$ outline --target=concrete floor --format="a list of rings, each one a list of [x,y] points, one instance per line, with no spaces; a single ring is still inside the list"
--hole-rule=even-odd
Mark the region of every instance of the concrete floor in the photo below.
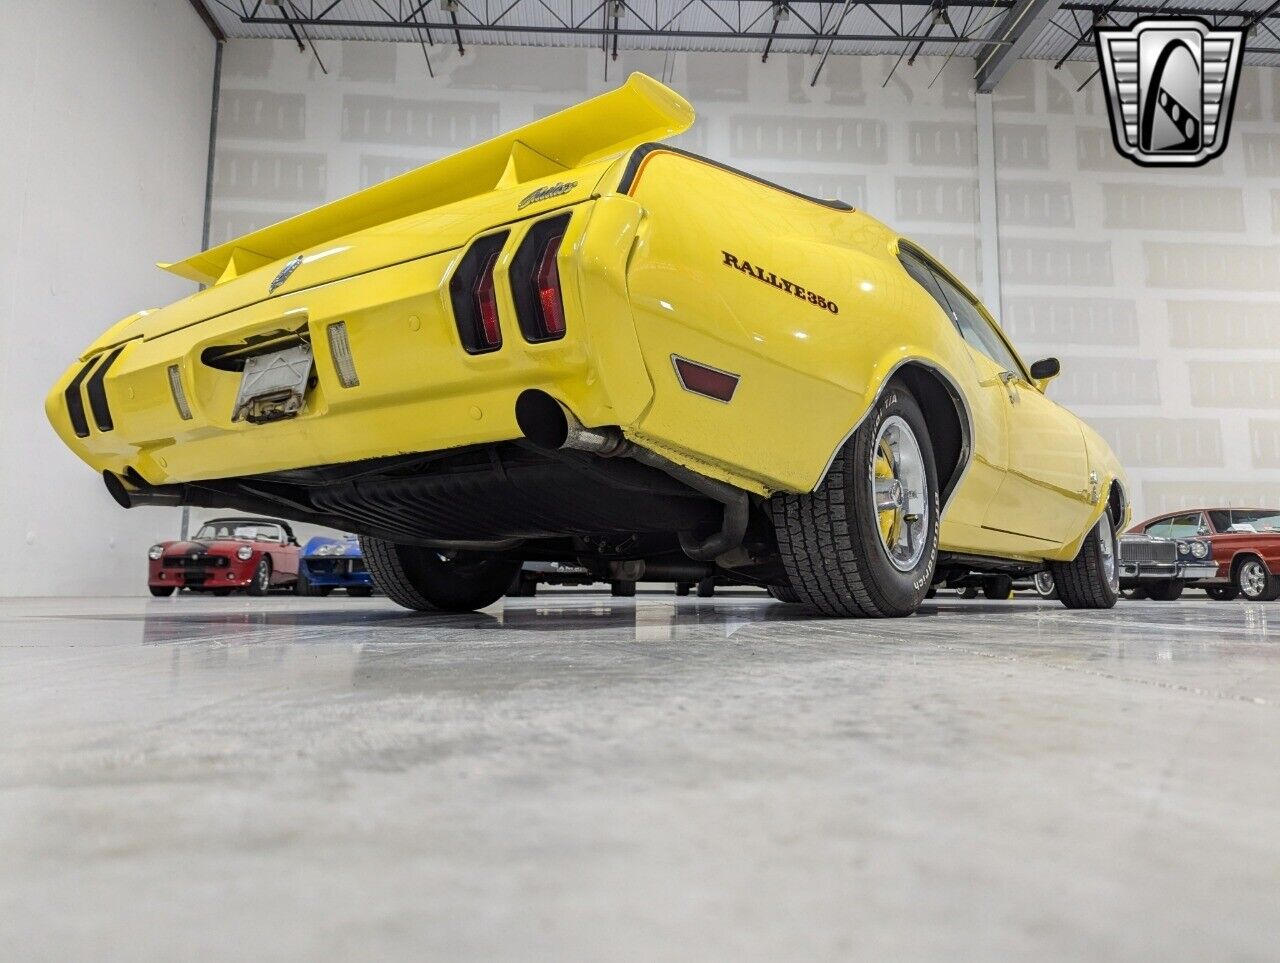
[[[0,601],[0,953],[8,960],[499,960],[1276,959],[1280,939],[1280,604],[1123,603],[1113,612],[1073,614],[1052,603],[934,600],[914,619],[875,623],[825,620],[757,596],[700,600],[547,595],[467,616],[421,618],[377,598]]]

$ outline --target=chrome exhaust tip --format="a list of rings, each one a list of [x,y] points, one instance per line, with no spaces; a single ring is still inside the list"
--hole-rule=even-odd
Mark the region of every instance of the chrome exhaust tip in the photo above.
[[[517,397],[515,408],[516,421],[523,435],[535,445],[549,451],[568,449],[588,452],[608,457],[618,454],[625,444],[622,434],[616,427],[587,428],[566,408],[544,391],[528,388]]]
[[[181,485],[137,487],[128,483],[118,475],[109,471],[103,471],[104,483],[111,497],[123,508],[128,509],[145,505],[158,506],[178,506],[184,503],[185,488]]]

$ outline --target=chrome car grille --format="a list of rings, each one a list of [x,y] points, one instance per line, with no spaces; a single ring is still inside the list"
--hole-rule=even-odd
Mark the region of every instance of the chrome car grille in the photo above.
[[[201,555],[168,556],[164,558],[164,568],[196,569],[214,567],[228,567],[230,559],[225,556],[216,556],[200,554]]]
[[[1172,541],[1154,541],[1142,539],[1121,540],[1120,549],[1121,562],[1155,562],[1172,563],[1177,561],[1177,544]]]

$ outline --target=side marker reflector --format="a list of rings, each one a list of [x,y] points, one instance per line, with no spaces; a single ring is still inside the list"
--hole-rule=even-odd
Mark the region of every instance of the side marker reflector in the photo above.
[[[740,379],[738,375],[695,362],[672,354],[673,365],[681,385],[685,390],[727,403],[731,401]]]
[[[191,420],[192,416],[182,383],[179,365],[175,364],[167,367],[167,373],[172,395],[179,414],[182,420]]]
[[[360,385],[344,321],[340,321],[329,325],[327,329],[327,335],[331,354],[339,380],[344,388],[351,388]]]

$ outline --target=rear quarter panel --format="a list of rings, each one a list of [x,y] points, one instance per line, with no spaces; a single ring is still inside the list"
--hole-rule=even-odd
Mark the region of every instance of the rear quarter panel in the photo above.
[[[1219,563],[1219,577],[1230,577],[1234,563],[1242,555],[1258,555],[1272,574],[1280,574],[1280,536],[1244,532],[1218,534],[1211,537],[1214,560]]]
[[[736,476],[745,474],[767,490],[810,491],[819,483],[836,449],[865,413],[885,377],[906,357],[929,359],[969,387],[973,371],[950,322],[929,296],[905,274],[896,258],[897,235],[866,214],[831,208],[690,157],[659,150],[647,156],[628,189],[646,212],[626,275],[640,344],[654,384],[654,400],[634,432],[643,444],[717,464]],[[670,356],[677,355],[741,375],[736,394],[728,405],[682,390]],[[835,311],[810,301],[808,291],[836,307]]]

